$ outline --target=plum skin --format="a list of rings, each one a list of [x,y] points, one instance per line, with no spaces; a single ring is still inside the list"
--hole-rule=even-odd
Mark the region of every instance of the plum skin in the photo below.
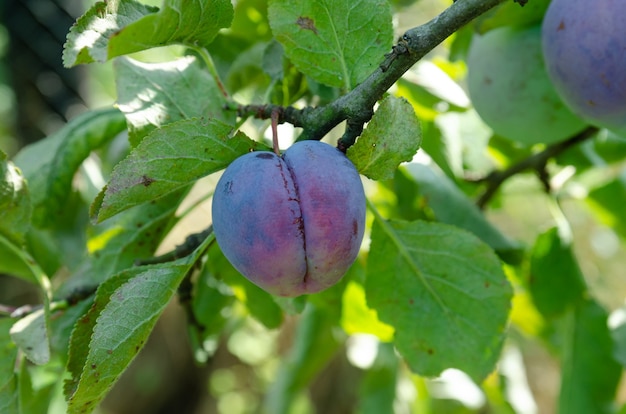
[[[577,114],[598,126],[622,131],[626,131],[626,26],[623,21],[626,14],[626,3],[622,0],[596,0],[592,2],[585,0],[553,0],[546,12],[542,26],[542,48],[548,74],[565,103]]]
[[[484,121],[497,134],[510,140],[526,145],[557,142],[567,138],[584,129],[587,124],[568,109],[555,90],[547,74],[543,61],[541,46],[541,29],[539,24],[524,28],[500,27],[481,35],[474,35],[467,59],[468,75],[467,79],[469,94],[476,111]]]
[[[343,153],[328,144],[316,141],[301,141],[288,148],[281,157],[271,152],[251,152],[238,158],[228,166],[216,186],[212,206],[213,227],[217,242],[225,256],[238,271],[251,281],[271,294],[290,297],[319,292],[337,283],[356,259],[364,235],[365,221],[365,196],[360,177],[355,167]]]

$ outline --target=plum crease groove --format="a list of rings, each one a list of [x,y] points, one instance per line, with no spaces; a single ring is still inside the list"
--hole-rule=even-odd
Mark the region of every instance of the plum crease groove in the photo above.
[[[305,273],[302,278],[302,282],[306,290],[309,278],[309,267],[307,249],[306,241],[305,222],[304,213],[302,210],[302,206],[300,202],[301,199],[298,181],[296,176],[288,161],[283,157],[281,155],[280,159],[285,165],[289,174],[290,174],[294,187],[296,197],[296,201],[299,207],[300,215],[298,222],[297,221],[298,230],[302,238],[303,249],[304,253],[305,269]]]

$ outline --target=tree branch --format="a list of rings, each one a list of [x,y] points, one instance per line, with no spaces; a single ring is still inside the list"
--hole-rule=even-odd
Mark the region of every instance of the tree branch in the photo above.
[[[487,187],[484,192],[478,199],[476,203],[479,208],[483,209],[492,198],[503,183],[508,179],[517,174],[527,170],[533,169],[537,171],[540,179],[547,191],[549,188],[545,167],[548,161],[572,147],[594,136],[598,131],[597,127],[590,126],[581,132],[564,141],[548,146],[542,151],[532,155],[526,158],[504,170],[491,172],[486,177],[472,181],[479,182],[487,182]]]
[[[372,118],[374,105],[397,80],[416,63],[451,35],[476,18],[506,0],[462,0],[454,3],[435,18],[421,26],[410,29],[405,33],[380,65],[371,75],[349,92],[327,105],[313,108],[295,109],[291,107],[286,108],[274,105],[245,105],[236,108],[239,116],[253,116],[263,119],[269,119],[273,111],[279,110],[279,123],[287,122],[304,129],[298,140],[312,139],[317,140],[321,139],[333,128],[346,119],[349,123],[344,135],[339,141],[339,148],[344,150],[351,146],[362,131],[363,125]]]

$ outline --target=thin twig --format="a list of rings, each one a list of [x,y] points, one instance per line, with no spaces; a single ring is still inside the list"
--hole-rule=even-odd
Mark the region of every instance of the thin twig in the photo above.
[[[487,182],[487,187],[476,203],[479,208],[483,209],[492,198],[504,182],[511,177],[524,171],[532,169],[536,170],[539,174],[540,178],[546,187],[545,167],[548,161],[572,147],[592,137],[598,132],[598,128],[590,126],[581,132],[564,141],[548,146],[542,151],[534,154],[526,158],[504,170],[500,171],[493,171],[483,178],[475,180],[478,182]],[[549,185],[545,188],[549,191]]]

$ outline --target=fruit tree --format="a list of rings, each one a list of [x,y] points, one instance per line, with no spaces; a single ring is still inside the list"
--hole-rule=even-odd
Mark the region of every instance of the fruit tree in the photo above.
[[[266,413],[626,413],[620,382],[626,358],[626,285],[623,280],[626,227],[626,6],[619,0],[94,0],[68,30],[61,58],[67,70],[88,69],[93,103],[40,141],[0,152],[0,414],[181,412]]]

